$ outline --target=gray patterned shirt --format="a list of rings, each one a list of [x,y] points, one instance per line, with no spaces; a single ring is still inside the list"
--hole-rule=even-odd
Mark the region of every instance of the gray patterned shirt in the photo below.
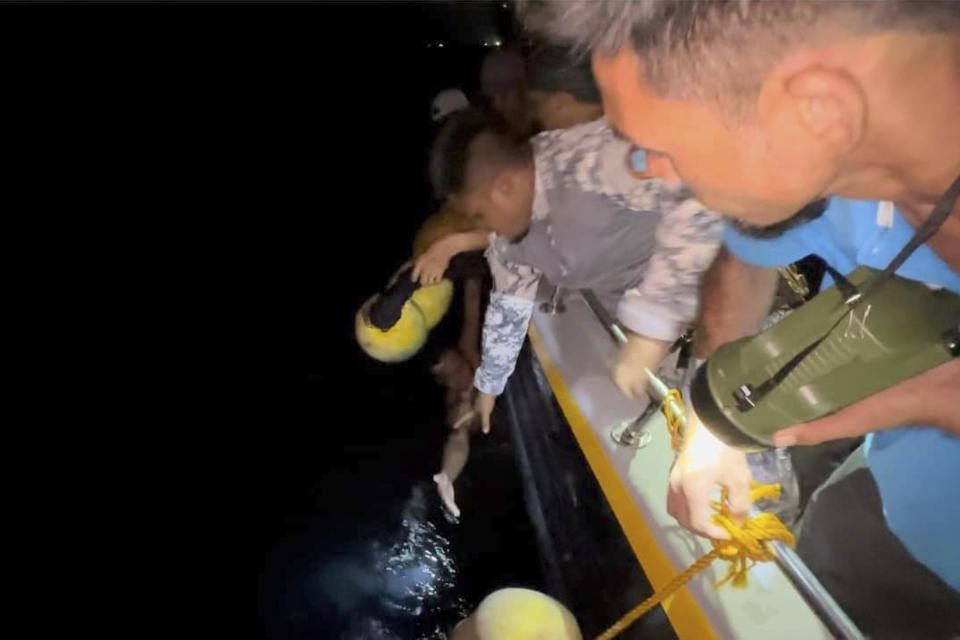
[[[475,387],[485,393],[499,396],[513,370],[526,333],[541,276],[567,288],[592,288],[626,327],[640,334],[663,340],[674,340],[696,316],[699,280],[720,246],[723,226],[720,218],[691,198],[684,188],[657,179],[636,177],[628,168],[632,144],[616,135],[604,119],[575,127],[542,133],[532,139],[535,170],[535,190],[531,228],[526,238],[517,244],[493,234],[486,254],[495,281],[484,323],[482,362],[475,375]]]

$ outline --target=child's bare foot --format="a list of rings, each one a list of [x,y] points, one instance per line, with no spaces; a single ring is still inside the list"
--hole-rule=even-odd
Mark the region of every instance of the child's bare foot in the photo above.
[[[444,472],[440,472],[432,477],[437,486],[438,493],[445,508],[456,518],[460,518],[460,511],[454,500],[454,490],[452,482]]]

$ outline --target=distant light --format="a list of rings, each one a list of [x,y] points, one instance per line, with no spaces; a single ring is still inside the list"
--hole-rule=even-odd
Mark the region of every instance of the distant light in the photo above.
[[[445,43],[442,42],[438,43],[438,47],[442,48],[443,46],[444,48],[444,44]]]
[[[495,42],[494,40],[494,46],[499,47],[503,44],[502,43],[500,40],[496,40]]]
[[[508,4],[506,3],[502,3],[501,7],[505,9],[508,8]]]

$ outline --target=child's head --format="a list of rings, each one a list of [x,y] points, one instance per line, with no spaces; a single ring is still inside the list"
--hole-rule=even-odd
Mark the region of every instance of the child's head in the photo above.
[[[528,140],[516,138],[497,120],[473,109],[453,114],[439,134],[432,150],[430,168],[432,182],[437,196],[448,201],[455,207],[475,220],[479,227],[513,238],[521,237],[530,226],[534,191],[534,168],[532,148]]]
[[[589,58],[577,59],[566,48],[543,46],[532,53],[528,66],[529,98],[533,117],[538,128],[545,130],[563,129],[594,120],[603,114],[600,94],[594,81]]]
[[[510,48],[504,49],[497,48],[487,54],[481,65],[480,76],[481,92],[488,102],[492,110],[498,114],[510,131],[517,135],[529,135],[531,131],[531,117],[526,88],[525,63],[522,55],[516,50]]]

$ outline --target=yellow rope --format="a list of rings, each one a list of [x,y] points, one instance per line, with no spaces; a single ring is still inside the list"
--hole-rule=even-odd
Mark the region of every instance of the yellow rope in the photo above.
[[[715,585],[718,587],[730,581],[734,587],[742,588],[747,586],[747,573],[754,564],[772,560],[773,556],[765,543],[774,540],[782,541],[793,548],[796,539],[786,526],[774,513],[761,513],[741,524],[737,524],[730,516],[725,490],[721,500],[713,505],[717,512],[712,517],[712,521],[726,530],[732,536],[727,540],[710,540],[718,557],[731,562],[727,575]],[[752,481],[750,497],[752,502],[764,499],[778,499],[780,494],[780,486],[776,484],[761,485]]]
[[[717,512],[712,517],[712,521],[726,530],[731,538],[727,540],[711,540],[713,549],[629,612],[596,638],[596,640],[609,640],[617,636],[635,621],[680,589],[692,578],[716,559],[723,559],[731,562],[726,576],[715,584],[715,588],[730,582],[735,588],[747,587],[747,573],[754,564],[771,560],[772,556],[766,544],[769,540],[779,540],[791,546],[795,545],[794,536],[776,515],[769,513],[761,513],[741,524],[736,523],[731,516],[725,488],[721,493],[721,498],[712,505]],[[679,451],[682,441],[680,427],[685,410],[679,390],[670,389],[661,408],[666,419],[674,451]],[[778,499],[781,487],[777,484],[761,485],[754,482],[751,486],[751,501],[766,499]],[[674,406],[680,411],[675,413]]]
[[[685,407],[681,392],[675,388],[670,388],[662,401],[661,410],[664,415],[671,438],[671,445],[674,451],[678,453],[682,444],[682,437],[681,428],[685,415]]]
[[[596,638],[596,640],[609,640],[617,636],[634,622],[682,587],[697,573],[708,566],[712,561],[718,557],[716,549],[703,556],[686,570],[674,578],[659,591],[653,594],[624,616]]]

